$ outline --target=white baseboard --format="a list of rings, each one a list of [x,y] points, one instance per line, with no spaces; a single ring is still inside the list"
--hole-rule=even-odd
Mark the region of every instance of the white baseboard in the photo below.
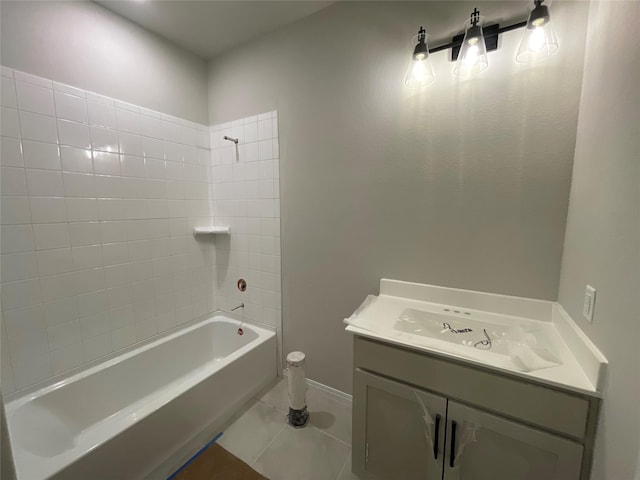
[[[352,402],[352,395],[346,393],[316,381],[307,378],[306,380],[308,385],[318,389],[335,397],[351,404]],[[286,367],[283,371],[283,378],[287,378],[288,372]]]

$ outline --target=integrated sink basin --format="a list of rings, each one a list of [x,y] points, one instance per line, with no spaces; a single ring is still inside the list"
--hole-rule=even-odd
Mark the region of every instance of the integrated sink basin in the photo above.
[[[481,350],[490,350],[494,353],[509,354],[506,340],[509,336],[510,327],[485,321],[473,320],[472,317],[466,318],[459,318],[452,315],[442,314],[408,308],[403,310],[393,327],[396,331],[428,337]],[[469,311],[464,314],[470,315]],[[451,311],[447,307],[446,311]]]

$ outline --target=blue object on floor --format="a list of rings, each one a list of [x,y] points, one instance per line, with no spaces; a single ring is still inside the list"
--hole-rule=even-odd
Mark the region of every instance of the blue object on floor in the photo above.
[[[183,470],[190,464],[204,451],[210,446],[218,440],[223,434],[223,432],[220,432],[210,441],[205,445],[196,453],[179,468],[172,474],[166,480],[173,480],[177,475],[179,473]]]

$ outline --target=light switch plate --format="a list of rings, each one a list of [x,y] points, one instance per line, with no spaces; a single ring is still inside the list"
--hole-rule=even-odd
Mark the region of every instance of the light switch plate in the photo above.
[[[596,298],[596,291],[591,285],[587,285],[585,290],[585,294],[583,304],[583,317],[592,324],[593,321],[593,316]]]

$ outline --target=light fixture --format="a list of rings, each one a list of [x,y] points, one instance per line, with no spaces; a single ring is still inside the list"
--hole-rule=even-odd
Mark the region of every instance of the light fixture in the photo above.
[[[465,32],[460,49],[454,71],[454,75],[466,76],[483,71],[488,67],[487,50],[483,30],[484,18],[479,16],[479,12],[476,7],[472,13],[469,20],[465,24]]]
[[[516,56],[516,62],[525,63],[548,57],[558,50],[558,43],[556,35],[551,19],[548,6],[542,4],[544,0],[534,0],[534,7],[531,11]]]
[[[435,79],[429,53],[427,42],[427,35],[425,29],[421,26],[419,30],[418,35],[413,37],[412,43],[417,40],[417,44],[415,45],[405,79],[405,85],[412,87],[419,87],[431,84]]]
[[[413,51],[411,63],[405,79],[405,84],[410,87],[429,84],[433,82],[435,78],[429,55],[444,50],[451,49],[451,59],[456,62],[454,69],[454,74],[462,76],[468,76],[485,70],[488,66],[487,52],[498,49],[498,38],[500,34],[513,30],[526,27],[525,32],[516,55],[516,62],[527,62],[540,58],[548,57],[558,50],[558,41],[552,24],[548,5],[542,5],[546,0],[534,0],[534,6],[529,15],[528,20],[501,27],[497,24],[485,26],[484,19],[476,7],[465,25],[465,32],[454,37],[450,43],[428,48],[426,40],[426,31],[421,26],[418,34],[413,40],[418,39]]]

